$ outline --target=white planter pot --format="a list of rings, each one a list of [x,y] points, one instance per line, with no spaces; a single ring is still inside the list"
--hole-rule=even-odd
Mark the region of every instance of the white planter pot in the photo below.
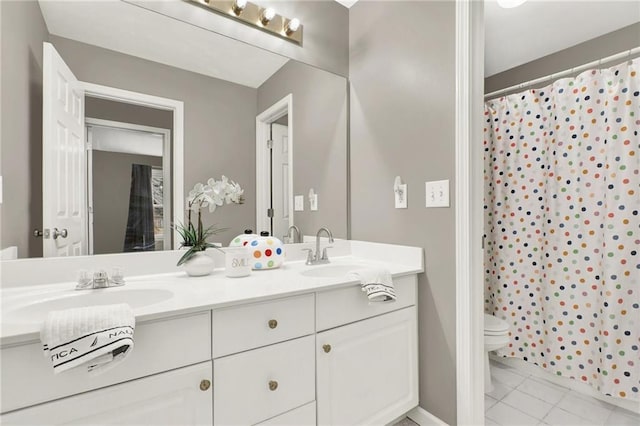
[[[185,270],[189,276],[205,276],[211,274],[215,268],[215,264],[214,260],[203,251],[195,253],[189,260],[184,263]]]

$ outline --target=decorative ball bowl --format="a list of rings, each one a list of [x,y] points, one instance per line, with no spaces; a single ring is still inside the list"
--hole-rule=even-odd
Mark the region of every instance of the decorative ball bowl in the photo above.
[[[261,237],[255,237],[247,242],[245,246],[249,249],[252,269],[257,270],[278,268],[284,263],[285,257],[285,252],[283,244],[279,239],[271,236]]]

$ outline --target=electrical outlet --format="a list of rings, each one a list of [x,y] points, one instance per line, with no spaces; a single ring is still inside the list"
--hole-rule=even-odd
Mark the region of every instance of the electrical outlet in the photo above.
[[[318,194],[312,194],[314,195],[310,196],[310,210],[313,211],[317,211],[318,209]]]
[[[304,196],[302,195],[298,195],[294,197],[294,211],[304,211]]]
[[[450,207],[449,194],[449,180],[441,180],[439,181],[431,181],[425,183],[426,193],[426,202],[425,204],[427,208],[434,207]]]

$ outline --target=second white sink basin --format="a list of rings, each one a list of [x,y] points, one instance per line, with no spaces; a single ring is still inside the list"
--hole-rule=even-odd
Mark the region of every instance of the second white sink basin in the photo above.
[[[53,296],[23,304],[19,304],[9,307],[3,305],[3,320],[14,322],[39,322],[44,320],[50,311],[60,310],[80,307],[104,305],[122,303],[127,303],[134,309],[162,302],[173,297],[173,292],[165,289],[141,289],[110,288],[66,292],[61,295]]]
[[[330,265],[318,266],[309,266],[309,269],[300,272],[302,275],[310,277],[323,277],[327,278],[332,277],[341,277],[352,271],[363,268],[363,265],[351,264],[328,264]]]

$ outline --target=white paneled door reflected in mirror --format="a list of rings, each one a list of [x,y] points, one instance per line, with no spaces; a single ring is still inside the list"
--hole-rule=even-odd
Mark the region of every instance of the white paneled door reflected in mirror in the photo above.
[[[2,248],[22,258],[174,249],[180,244],[172,227],[184,221],[184,198],[195,183],[225,175],[243,187],[245,203],[202,215],[205,224],[229,229],[211,238],[223,246],[246,229],[272,232],[281,239],[291,223],[299,227],[304,235],[313,235],[320,226],[329,226],[337,237],[347,238],[347,82],[345,78],[123,1],[27,1],[2,3],[2,102],[15,108],[2,108],[2,154],[12,162],[3,172],[5,202],[2,208]],[[273,174],[260,175],[256,157],[260,144],[267,144],[256,132],[257,117],[288,95],[292,100],[292,112],[288,119],[291,152],[281,152],[271,207],[281,223],[273,229],[262,224],[256,206],[261,182]],[[288,209],[295,195],[307,194],[312,187],[322,198],[318,211]],[[115,141],[98,148],[90,137],[106,138],[105,129]],[[46,58],[44,43],[50,43],[55,61]],[[51,148],[46,141],[59,141],[60,149]],[[127,99],[126,93],[136,93],[138,100]],[[163,148],[154,155],[148,153],[154,146]],[[115,96],[100,94],[103,89]]]

